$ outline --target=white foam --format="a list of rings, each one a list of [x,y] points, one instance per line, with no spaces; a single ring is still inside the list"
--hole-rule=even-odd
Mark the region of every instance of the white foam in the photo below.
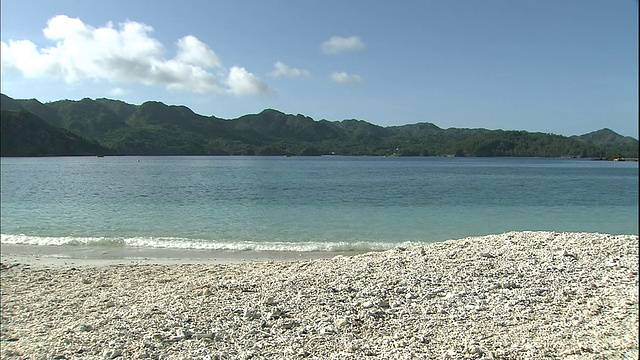
[[[400,246],[410,246],[416,244],[411,242],[396,243],[390,242],[368,242],[364,241],[350,242],[346,241],[340,242],[293,242],[271,241],[260,242],[252,241],[236,241],[193,239],[173,237],[58,237],[0,234],[0,243],[7,244],[39,245],[52,246],[91,246],[149,248],[181,249],[221,251],[284,251],[312,252],[361,251],[372,251],[385,250]]]

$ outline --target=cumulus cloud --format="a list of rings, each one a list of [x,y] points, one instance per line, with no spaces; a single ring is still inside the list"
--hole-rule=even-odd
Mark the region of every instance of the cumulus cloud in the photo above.
[[[222,68],[222,63],[216,54],[205,44],[194,36],[189,35],[182,38],[177,43],[179,51],[176,60],[186,63],[206,67],[215,67]]]
[[[27,77],[36,77],[42,75],[44,69],[49,65],[48,55],[39,53],[35,44],[27,40],[16,41],[10,40],[8,43],[0,42],[0,60],[2,73],[9,72],[20,72]]]
[[[308,70],[291,67],[279,61],[274,64],[274,70],[268,74],[274,77],[311,77],[311,73]]]
[[[230,93],[238,95],[261,93],[268,87],[255,76],[242,68],[234,67],[226,69],[217,54],[204,43],[194,36],[190,35],[180,38],[175,45],[176,51],[174,58],[166,58],[164,45],[152,36],[153,28],[145,24],[128,21],[115,28],[111,22],[102,27],[95,28],[84,23],[79,19],[62,15],[58,15],[49,20],[47,26],[43,31],[45,38],[54,41],[56,45],[39,49],[34,43],[28,40],[1,42],[1,64],[2,72],[16,72],[28,78],[49,77],[61,78],[69,84],[85,80],[105,80],[112,83],[141,83],[147,85],[164,85],[168,90],[198,93]],[[229,84],[229,88],[223,88],[224,84]]]
[[[346,72],[332,72],[334,73],[330,74],[330,79],[335,82],[340,83],[360,83],[363,81],[360,75],[354,74],[350,74]]]
[[[267,95],[272,92],[268,85],[261,81],[259,78],[242,67],[233,66],[230,70],[228,75],[227,84],[229,88],[228,92],[232,94],[240,96],[247,95]]]
[[[338,36],[333,36],[328,40],[322,43],[321,46],[322,51],[326,54],[335,55],[340,54],[346,52],[353,52],[360,51],[364,50],[365,46],[364,42],[357,36],[344,37]]]

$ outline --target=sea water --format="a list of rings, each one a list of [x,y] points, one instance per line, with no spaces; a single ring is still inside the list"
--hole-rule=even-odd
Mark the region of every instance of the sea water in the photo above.
[[[1,158],[1,243],[6,244],[59,245],[93,247],[282,251],[363,251],[517,230],[540,230],[638,234],[638,163],[595,161],[579,159],[484,158],[322,157],[85,157]]]

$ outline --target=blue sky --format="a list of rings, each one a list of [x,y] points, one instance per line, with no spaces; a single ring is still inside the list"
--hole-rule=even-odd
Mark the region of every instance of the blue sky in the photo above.
[[[299,1],[285,0],[171,1],[1,0],[2,79],[0,91],[14,98],[36,98],[42,101],[107,97],[137,104],[150,100],[188,106],[197,113],[230,119],[267,108],[329,120],[358,119],[385,126],[429,121],[443,128],[456,127],[538,131],[567,135],[581,134],[607,127],[621,134],[638,137],[638,1],[524,1]]]

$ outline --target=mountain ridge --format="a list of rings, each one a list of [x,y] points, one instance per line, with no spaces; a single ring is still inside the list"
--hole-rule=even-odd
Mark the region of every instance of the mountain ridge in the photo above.
[[[559,135],[523,131],[452,128],[444,129],[430,122],[384,127],[355,119],[347,119],[339,121],[317,120],[301,114],[294,115],[273,109],[265,109],[256,114],[247,114],[234,119],[225,119],[197,114],[186,106],[170,105],[155,101],[147,101],[140,105],[129,104],[120,100],[106,99],[59,100],[43,104],[35,99],[19,100],[0,93],[1,110],[23,109],[32,113],[49,125],[62,129],[99,144],[113,154],[162,155],[313,155],[331,154],[352,155],[457,156],[516,156],[638,158],[638,141],[630,137],[624,137],[606,128],[582,135],[567,137]]]
[[[86,139],[69,131],[50,125],[36,115],[23,109],[0,110],[1,118],[0,153],[4,156],[36,156],[93,155],[109,153],[110,151],[97,143]]]

